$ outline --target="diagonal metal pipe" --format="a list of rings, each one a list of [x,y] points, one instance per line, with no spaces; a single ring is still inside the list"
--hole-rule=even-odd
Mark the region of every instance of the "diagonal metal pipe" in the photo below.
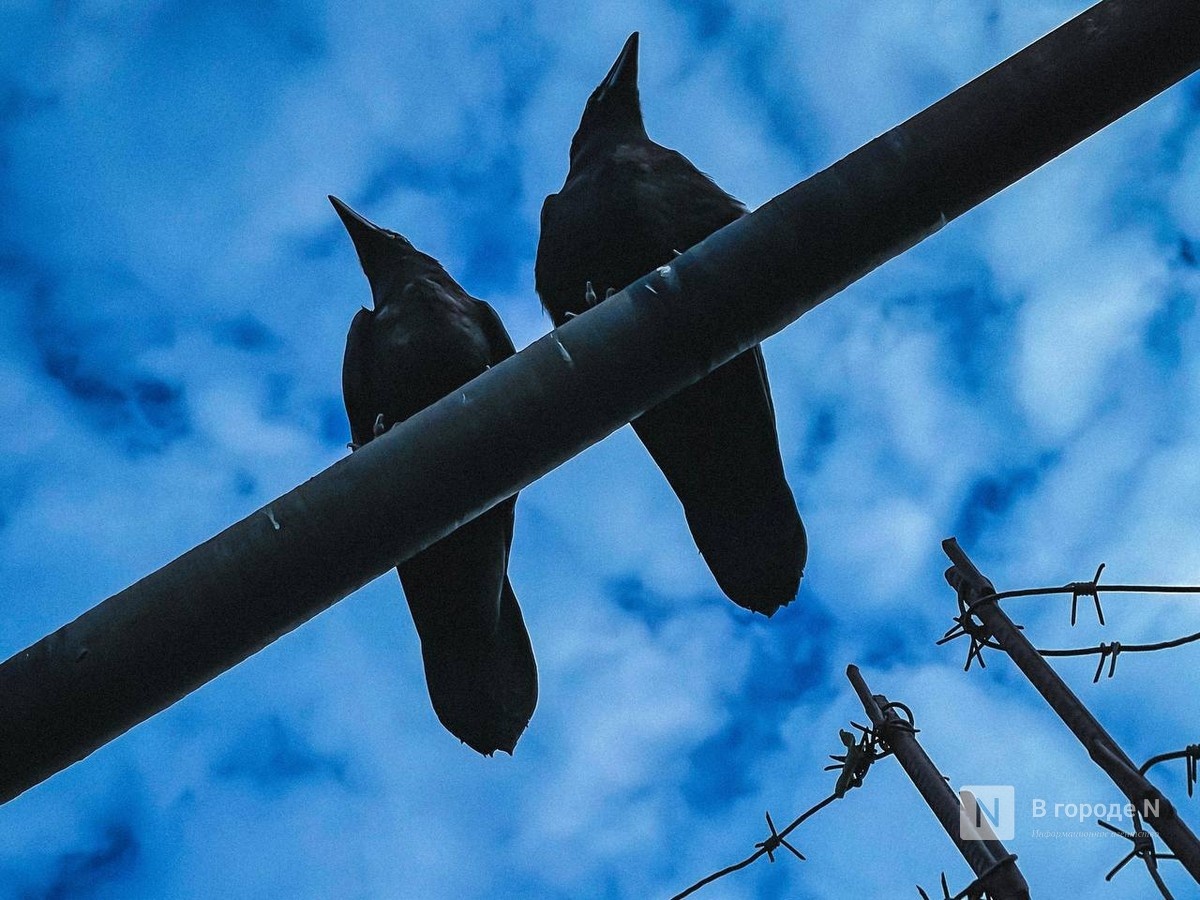
[[[882,738],[956,847],[975,873],[979,885],[995,900],[1029,900],[1030,891],[1012,853],[988,830],[984,832],[973,827],[970,816],[965,817],[961,801],[917,739],[911,723],[899,715],[886,696],[872,694],[858,667],[850,664],[846,673],[875,730]]]
[[[10,799],[176,701],[413,554],[601,439],[648,408],[774,333],[837,291],[1200,67],[1200,5],[1193,0],[1105,0],[921,113],[783,194],[589,312],[560,328],[362,449],[0,664],[0,802]]]

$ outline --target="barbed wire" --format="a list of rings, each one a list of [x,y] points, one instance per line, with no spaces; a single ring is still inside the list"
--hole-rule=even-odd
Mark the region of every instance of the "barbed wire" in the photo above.
[[[824,769],[840,771],[833,793],[797,817],[782,830],[778,830],[768,810],[765,814],[768,834],[745,859],[710,874],[670,899],[683,900],[703,887],[751,865],[765,855],[773,864],[777,850],[784,848],[801,861],[806,857],[786,839],[799,825],[854,788],[860,787],[873,762],[892,754],[879,730],[851,722],[860,735],[843,729],[838,732],[846,753],[829,757],[836,763]],[[1101,563],[1091,581],[1073,582],[1064,585],[994,592],[979,596],[968,603],[959,596],[959,615],[954,618],[954,625],[936,643],[941,645],[962,637],[970,638],[964,671],[969,671],[975,661],[985,669],[984,648],[1003,650],[984,623],[974,616],[978,606],[1007,599],[1063,594],[1071,596],[1071,627],[1077,625],[1079,600],[1090,597],[1100,626],[1106,624],[1100,594],[1200,594],[1200,586],[1176,585],[1099,584],[1106,564]],[[1093,682],[1098,682],[1108,664],[1108,678],[1114,677],[1118,657],[1123,653],[1155,652],[1200,641],[1200,632],[1154,643],[1124,644],[1116,640],[1079,648],[1035,648],[1042,657],[1100,656]],[[1174,900],[1158,871],[1157,860],[1177,859],[1176,855],[1159,852],[1135,810],[1133,833],[1125,832],[1100,819],[1099,825],[1131,842],[1132,848],[1105,877],[1110,880],[1133,859],[1141,859],[1163,898]],[[1185,759],[1188,795],[1192,795],[1200,762],[1200,744],[1153,757],[1142,766],[1141,773],[1164,761]],[[944,872],[941,877],[942,900],[987,900],[987,872],[952,896]],[[919,884],[916,889],[923,900],[931,899]],[[996,862],[997,867],[1009,861],[1007,857]]]
[[[1092,598],[1099,625],[1106,625],[1100,593],[1147,594],[1200,594],[1200,586],[1180,585],[1100,584],[1099,580],[1106,564],[1101,563],[1091,581],[1073,582],[1059,586],[1022,589],[990,593],[978,597],[968,604],[959,598],[959,615],[953,618],[954,624],[936,643],[941,645],[965,636],[970,640],[964,670],[968,672],[975,661],[982,668],[987,668],[982,649],[1002,649],[985,625],[973,615],[979,605],[1007,599],[1066,594],[1071,595],[1071,627],[1076,626],[1079,599],[1086,597]],[[1118,657],[1124,653],[1144,653],[1171,649],[1200,641],[1200,631],[1177,638],[1149,643],[1101,642],[1097,645],[1077,648],[1036,648],[1040,656],[1061,658],[1098,655],[1099,659],[1092,683],[1098,683],[1108,663],[1108,678],[1114,677]]]
[[[1004,865],[1016,859],[1014,855],[1010,854],[997,860],[992,867],[981,874],[964,888],[954,895],[950,895],[947,879],[945,873],[941,873],[940,883],[942,890],[942,900],[988,900],[991,896],[987,889],[991,876]],[[917,884],[916,889],[922,900],[932,900],[921,886]]]
[[[1135,858],[1143,860],[1148,873],[1164,900],[1174,900],[1158,870],[1157,861],[1161,859],[1178,859],[1174,854],[1158,853],[1152,834],[1143,827],[1140,816],[1135,809],[1133,815],[1134,829],[1132,833],[1126,832],[1102,819],[1097,819],[1097,824],[1109,831],[1132,842],[1132,849],[1105,876],[1105,881],[1111,881],[1119,871]]]
[[[754,853],[739,862],[712,873],[671,898],[671,900],[681,900],[709,884],[750,865],[766,854],[770,862],[774,862],[774,852],[781,844],[802,860],[806,859],[798,850],[786,841],[786,836],[801,823],[837,798],[837,794],[832,794],[796,818],[783,832],[777,832],[769,812],[766,812],[766,818],[771,835],[763,841],[755,844],[756,849]]]
[[[874,762],[891,754],[875,730],[851,721],[851,726],[862,733],[857,739],[854,733],[843,729],[839,731],[839,737],[846,749],[843,755],[829,755],[836,765],[825,767],[824,771],[839,770],[834,792],[798,816],[781,831],[777,830],[768,810],[765,814],[769,834],[764,840],[755,844],[755,851],[743,860],[712,873],[671,898],[671,900],[682,900],[707,885],[752,864],[765,855],[772,864],[775,860],[775,852],[782,846],[802,861],[807,858],[787,840],[788,835],[809,818],[854,788],[861,787],[867,773]]]
[[[1114,677],[1118,657],[1125,652],[1152,652],[1169,649],[1200,641],[1200,632],[1154,643],[1124,644],[1118,641],[1100,642],[1098,646],[1058,649],[1034,648],[997,602],[1004,599],[1063,594],[1071,595],[1071,627],[1077,625],[1079,600],[1091,597],[1100,626],[1106,625],[1100,594],[1200,594],[1200,585],[1100,585],[1100,577],[1106,567],[1102,563],[1091,580],[1054,587],[1032,588],[998,592],[951,537],[942,544],[953,565],[945,577],[957,594],[958,612],[953,625],[937,643],[941,645],[965,636],[969,643],[964,671],[976,661],[985,669],[984,648],[1004,651],[1022,670],[1114,782],[1131,801],[1146,802],[1148,797],[1164,798],[1144,775],[1153,766],[1173,759],[1185,759],[1188,795],[1192,796],[1200,754],[1200,744],[1151,757],[1137,770],[1097,722],[1088,719],[1088,711],[1046,663],[1032,664],[1036,658],[1099,656],[1092,683],[1099,682],[1107,664],[1107,678]],[[1109,882],[1134,859],[1141,859],[1160,896],[1174,900],[1159,871],[1158,860],[1177,860],[1197,879],[1196,839],[1187,827],[1175,818],[1169,803],[1167,816],[1160,816],[1156,801],[1153,815],[1147,807],[1146,818],[1173,852],[1160,853],[1136,806],[1132,809],[1133,831],[1129,833],[1102,819],[1097,824],[1130,842],[1131,848],[1104,877]]]
[[[1179,759],[1186,759],[1186,774],[1187,792],[1189,797],[1193,796],[1193,790],[1197,780],[1197,769],[1200,762],[1200,744],[1192,744],[1182,750],[1169,752],[1152,757],[1141,766],[1139,770],[1143,775],[1152,767],[1163,762]]]

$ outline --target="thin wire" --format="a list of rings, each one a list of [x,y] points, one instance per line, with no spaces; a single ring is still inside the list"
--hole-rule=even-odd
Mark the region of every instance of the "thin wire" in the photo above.
[[[1114,677],[1117,660],[1120,654],[1128,652],[1133,653],[1152,652],[1175,648],[1200,641],[1200,632],[1178,638],[1149,644],[1124,644],[1116,641],[1109,643],[1102,642],[1096,647],[1060,649],[1036,649],[1042,657],[1079,657],[1098,654],[1100,658],[1093,679],[1093,683],[1098,683],[1103,672],[1105,661],[1109,662],[1108,678]],[[993,647],[991,643],[984,641],[983,646]]]
[[[955,619],[956,625],[936,643],[942,644],[959,637],[970,637],[966,669],[976,660],[985,668],[982,652],[983,648],[1003,650],[983,625],[971,620],[976,608],[983,604],[1007,599],[1064,594],[1072,596],[1072,626],[1076,621],[1076,604],[1079,598],[1089,596],[1094,599],[1100,624],[1104,624],[1103,612],[1099,600],[1099,593],[1188,594],[1200,594],[1200,585],[1149,585],[1099,584],[1099,577],[1104,568],[1102,563],[1091,582],[1074,582],[1067,585],[1021,589],[992,593],[977,597],[969,604],[960,602],[960,615]],[[1078,648],[1036,649],[1042,657],[1076,657],[1099,655],[1100,660],[1092,682],[1098,682],[1103,672],[1105,661],[1109,663],[1108,677],[1114,677],[1117,659],[1120,654],[1152,652],[1175,648],[1200,641],[1200,631],[1179,638],[1144,644],[1101,643],[1097,646]]]
[[[1109,831],[1131,842],[1133,848],[1105,875],[1105,880],[1110,882],[1126,865],[1136,858],[1143,861],[1148,873],[1164,900],[1175,900],[1158,871],[1157,861],[1161,859],[1178,859],[1174,854],[1158,854],[1152,835],[1145,830],[1137,813],[1134,812],[1134,833],[1128,833],[1114,826],[1102,819],[1097,819],[1097,824]]]
[[[1182,750],[1160,754],[1149,759],[1140,767],[1139,772],[1144,775],[1154,766],[1164,762],[1180,759],[1186,760],[1186,776],[1187,792],[1189,797],[1193,796],[1194,786],[1197,780],[1200,763],[1200,745],[1194,743]]]
[[[1136,585],[1106,584],[1076,583],[1062,586],[1025,589],[999,592],[981,597],[979,601],[1007,599],[1011,598],[1055,594],[1071,594],[1078,593],[1082,596],[1094,592],[1123,593],[1149,593],[1200,594],[1200,586],[1190,585]],[[1076,590],[1079,588],[1086,588],[1086,590]]]
[[[1119,653],[1136,652],[1151,652],[1173,648],[1200,641],[1200,633],[1195,633],[1182,637],[1150,644],[1125,644],[1117,642],[1107,645],[1103,643],[1097,647],[1062,649],[1039,649],[1038,654],[1049,657],[1060,657],[1094,655],[1099,654],[1106,655],[1112,653],[1111,649],[1106,650],[1105,647],[1119,646]]]
[[[768,839],[763,845],[746,859],[713,873],[697,882],[682,892],[673,896],[670,900],[681,900],[703,887],[727,875],[746,867],[768,853],[767,844],[771,844],[771,852],[779,845],[773,843],[772,839]],[[808,810],[804,812],[773,838],[777,838],[780,842],[797,827],[808,818],[838,798],[838,794],[833,793]]]

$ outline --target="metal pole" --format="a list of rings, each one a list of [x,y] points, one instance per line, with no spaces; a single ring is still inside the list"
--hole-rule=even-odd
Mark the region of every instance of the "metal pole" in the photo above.
[[[1200,67],[1200,5],[1194,0],[1105,0],[940,102],[719,232],[671,263],[560,328],[347,458],[0,665],[0,802],[15,796],[164,708],[403,560],[514,493],[657,403],[779,330],[831,295]]]
[[[964,822],[960,800],[916,738],[911,725],[891,708],[887,696],[872,695],[858,667],[849,664],[847,675],[873,725],[972,870],[994,900],[1029,900],[1029,889],[1016,863],[1016,856],[1009,853],[1001,842],[992,835],[982,834],[974,829],[969,819]],[[964,825],[970,829],[967,836],[963,836]]]
[[[942,541],[943,549],[954,565],[946,573],[946,579],[977,618],[1083,745],[1092,759],[1110,778],[1160,836],[1194,879],[1200,884],[1200,842],[1178,815],[1174,807],[1155,785],[1151,783],[1002,610],[999,603],[988,597],[996,593],[990,581],[981,574],[953,537]]]

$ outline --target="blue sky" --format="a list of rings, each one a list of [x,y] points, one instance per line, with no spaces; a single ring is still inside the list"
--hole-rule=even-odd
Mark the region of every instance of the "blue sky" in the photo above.
[[[541,704],[514,758],[482,759],[441,730],[427,702],[416,638],[394,575],[385,576],[151,721],[0,809],[0,897],[665,897],[748,852],[763,837],[762,810],[784,822],[830,792],[838,729],[863,715],[841,673],[857,661],[874,688],[914,707],[926,746],[954,783],[1015,783],[1022,817],[1012,847],[1039,895],[1146,896],[1143,872],[1101,878],[1126,849],[1114,837],[1032,837],[1032,828],[1099,831],[1072,821],[1029,819],[1028,803],[1122,800],[1004,658],[964,676],[961,646],[935,648],[953,610],[938,541],[954,533],[1000,588],[1085,580],[1105,560],[1111,582],[1200,582],[1200,380],[1196,304],[1200,289],[1200,87],[1194,79],[1163,95],[838,296],[765,345],[787,468],[811,541],[801,599],[767,623],[723,600],[694,549],[673,496],[627,428],[522,493],[511,572],[540,661]],[[1086,7],[1076,0],[604,2],[573,11],[549,2],[206,4],[90,0],[7,4],[0,17],[0,435],[0,654],[6,657],[340,458],[348,436],[338,388],[345,329],[369,292],[326,194],[335,193],[437,257],[474,294],[494,303],[520,347],[549,329],[531,287],[539,207],[565,176],[569,142],[586,98],[632,30],[642,30],[642,97],[650,136],[679,150],[754,207],[939,98]],[[808,862],[761,863],[701,892],[704,898],[890,896],[969,874],[894,762],[883,762],[858,790],[794,834]],[[1093,660],[1056,664],[1136,760],[1195,742],[1200,700],[1187,681],[1200,659],[1192,648],[1121,660],[1117,679],[1092,686]],[[1032,602],[1012,609],[1043,646],[1156,640],[1200,629],[1200,609],[1185,601],[1108,603],[1108,626],[1068,628],[1065,604]],[[1200,821],[1173,768],[1159,775],[1195,827]]]

